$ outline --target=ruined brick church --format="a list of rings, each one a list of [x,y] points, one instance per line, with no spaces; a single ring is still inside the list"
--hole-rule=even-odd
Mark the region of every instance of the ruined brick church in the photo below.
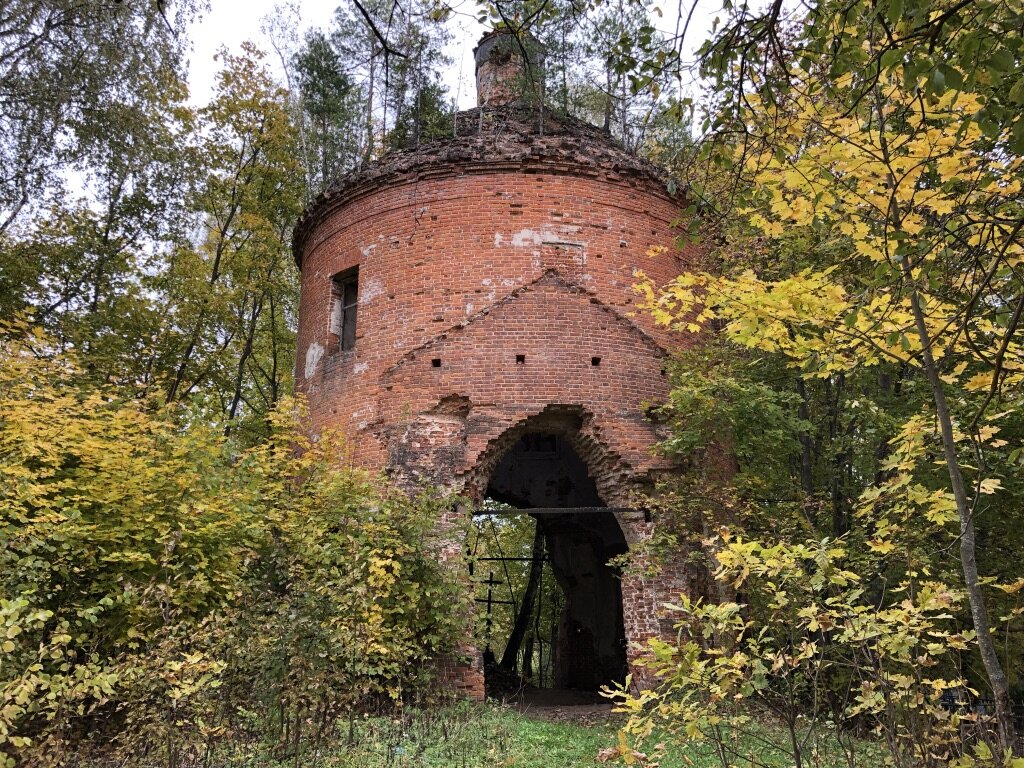
[[[666,353],[671,341],[644,312],[634,312],[636,268],[665,283],[697,256],[674,246],[683,201],[655,166],[623,150],[601,129],[552,113],[522,95],[524,60],[506,34],[485,35],[475,52],[479,107],[457,114],[451,137],[392,154],[339,180],[311,204],[296,228],[293,250],[302,273],[298,332],[297,389],[308,397],[314,428],[338,427],[348,436],[355,465],[385,470],[404,487],[427,482],[459,492],[480,508],[485,498],[497,499],[533,515],[543,527],[552,567],[566,598],[554,663],[559,686],[591,689],[622,678],[649,638],[671,631],[658,606],[682,592],[693,593],[696,576],[680,564],[653,576],[630,572],[620,577],[606,563],[651,535],[651,522],[635,500],[671,467],[651,450],[664,436],[644,412],[667,397]],[[475,698],[484,695],[480,662],[476,658],[448,669],[449,680]]]

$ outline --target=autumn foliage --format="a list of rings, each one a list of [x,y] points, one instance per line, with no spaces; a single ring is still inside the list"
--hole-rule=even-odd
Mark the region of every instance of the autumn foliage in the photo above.
[[[266,737],[300,750],[357,708],[400,701],[430,678],[429,656],[450,648],[461,631],[455,619],[461,595],[456,580],[431,556],[434,527],[444,501],[433,497],[414,499],[382,491],[374,478],[339,466],[344,444],[330,434],[313,441],[301,431],[301,405],[287,400],[273,415],[273,439],[255,448],[241,448],[180,410],[158,408],[80,383],[73,358],[51,355],[47,338],[17,326],[5,336],[0,362],[0,619],[3,655],[0,670],[0,752],[7,764],[62,764],[91,750],[178,759],[245,732],[256,717]],[[301,733],[304,722],[321,732]]]
[[[715,480],[694,472],[713,504],[705,504],[704,543],[716,566],[719,604],[682,603],[671,608],[682,632],[678,647],[655,647],[655,665],[668,681],[662,692],[628,700],[642,723],[669,717],[692,736],[721,744],[720,731],[748,716],[738,702],[759,704],[792,725],[791,755],[798,766],[813,761],[816,738],[843,740],[843,729],[867,728],[880,736],[894,765],[1022,764],[1011,688],[1019,695],[1019,589],[1020,417],[1024,362],[1021,334],[1024,225],[1019,5],[894,0],[890,3],[817,4],[805,15],[772,2],[763,15],[727,3],[728,24],[702,48],[704,69],[724,90],[709,106],[703,168],[693,189],[716,195],[720,212],[711,269],[686,273],[662,286],[639,274],[642,302],[659,323],[712,341],[704,352],[681,360],[667,414],[677,431],[665,448],[702,465],[701,450],[715,440],[735,450],[731,476]]]

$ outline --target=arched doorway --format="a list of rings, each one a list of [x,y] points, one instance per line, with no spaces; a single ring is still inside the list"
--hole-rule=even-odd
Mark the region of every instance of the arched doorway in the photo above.
[[[488,477],[477,523],[487,525],[494,544],[487,540],[486,599],[487,622],[488,670],[493,678],[511,675],[524,686],[595,692],[605,685],[623,682],[628,673],[620,575],[613,561],[629,550],[616,516],[605,506],[587,466],[572,443],[573,431],[542,423],[522,430],[495,463]],[[501,610],[502,621],[492,620]],[[500,625],[504,637],[495,636]]]

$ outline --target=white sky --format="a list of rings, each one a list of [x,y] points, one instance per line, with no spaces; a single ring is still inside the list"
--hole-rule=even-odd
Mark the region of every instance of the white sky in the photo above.
[[[280,0],[211,0],[211,10],[193,25],[189,33],[193,48],[190,58],[189,78],[192,104],[207,104],[212,93],[219,65],[213,57],[222,46],[236,52],[242,43],[249,39],[268,54],[272,65],[276,67],[277,62],[268,38],[261,29],[264,19],[273,13]],[[466,13],[456,14],[449,23],[454,37],[446,53],[455,60],[446,80],[451,95],[457,95],[460,110],[475,106],[475,89],[472,50],[485,30],[470,13],[477,7],[469,0],[464,0],[463,5],[468,9]],[[301,40],[303,32],[311,27],[328,27],[338,0],[297,0],[300,17],[297,39]]]
[[[209,102],[219,65],[212,59],[222,45],[235,52],[245,40],[254,41],[260,48],[271,54],[271,64],[277,64],[268,39],[261,29],[264,18],[272,14],[280,0],[211,0],[211,10],[188,32],[194,48],[190,58],[190,79],[191,101],[197,105]],[[474,20],[477,6],[473,0],[460,0],[450,23],[454,38],[446,53],[455,60],[446,78],[450,94],[457,97],[459,109],[475,106],[474,68],[472,50],[486,29]],[[300,40],[306,28],[328,26],[338,0],[295,0],[299,19],[296,38]],[[687,34],[687,53],[691,56],[708,34],[714,16],[721,7],[721,0],[699,0]],[[659,0],[656,4],[663,11],[661,16],[652,16],[657,26],[668,33],[673,33],[679,13],[688,14],[691,0],[678,6],[671,0]]]

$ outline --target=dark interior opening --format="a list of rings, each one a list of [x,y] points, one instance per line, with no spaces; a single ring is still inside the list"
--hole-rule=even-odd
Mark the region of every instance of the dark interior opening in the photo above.
[[[549,433],[527,433],[502,457],[492,474],[485,496],[520,509],[566,507],[604,507],[598,494],[595,483],[589,475],[587,466],[564,437]]]
[[[583,692],[595,692],[605,685],[624,682],[627,673],[626,650],[619,571],[608,562],[627,552],[627,545],[616,517],[605,508],[584,462],[563,435],[538,432],[523,435],[496,465],[487,488],[488,501],[477,520],[475,553],[487,553],[478,563],[478,602],[486,614],[485,668],[490,695],[503,698],[529,688],[572,689]]]

